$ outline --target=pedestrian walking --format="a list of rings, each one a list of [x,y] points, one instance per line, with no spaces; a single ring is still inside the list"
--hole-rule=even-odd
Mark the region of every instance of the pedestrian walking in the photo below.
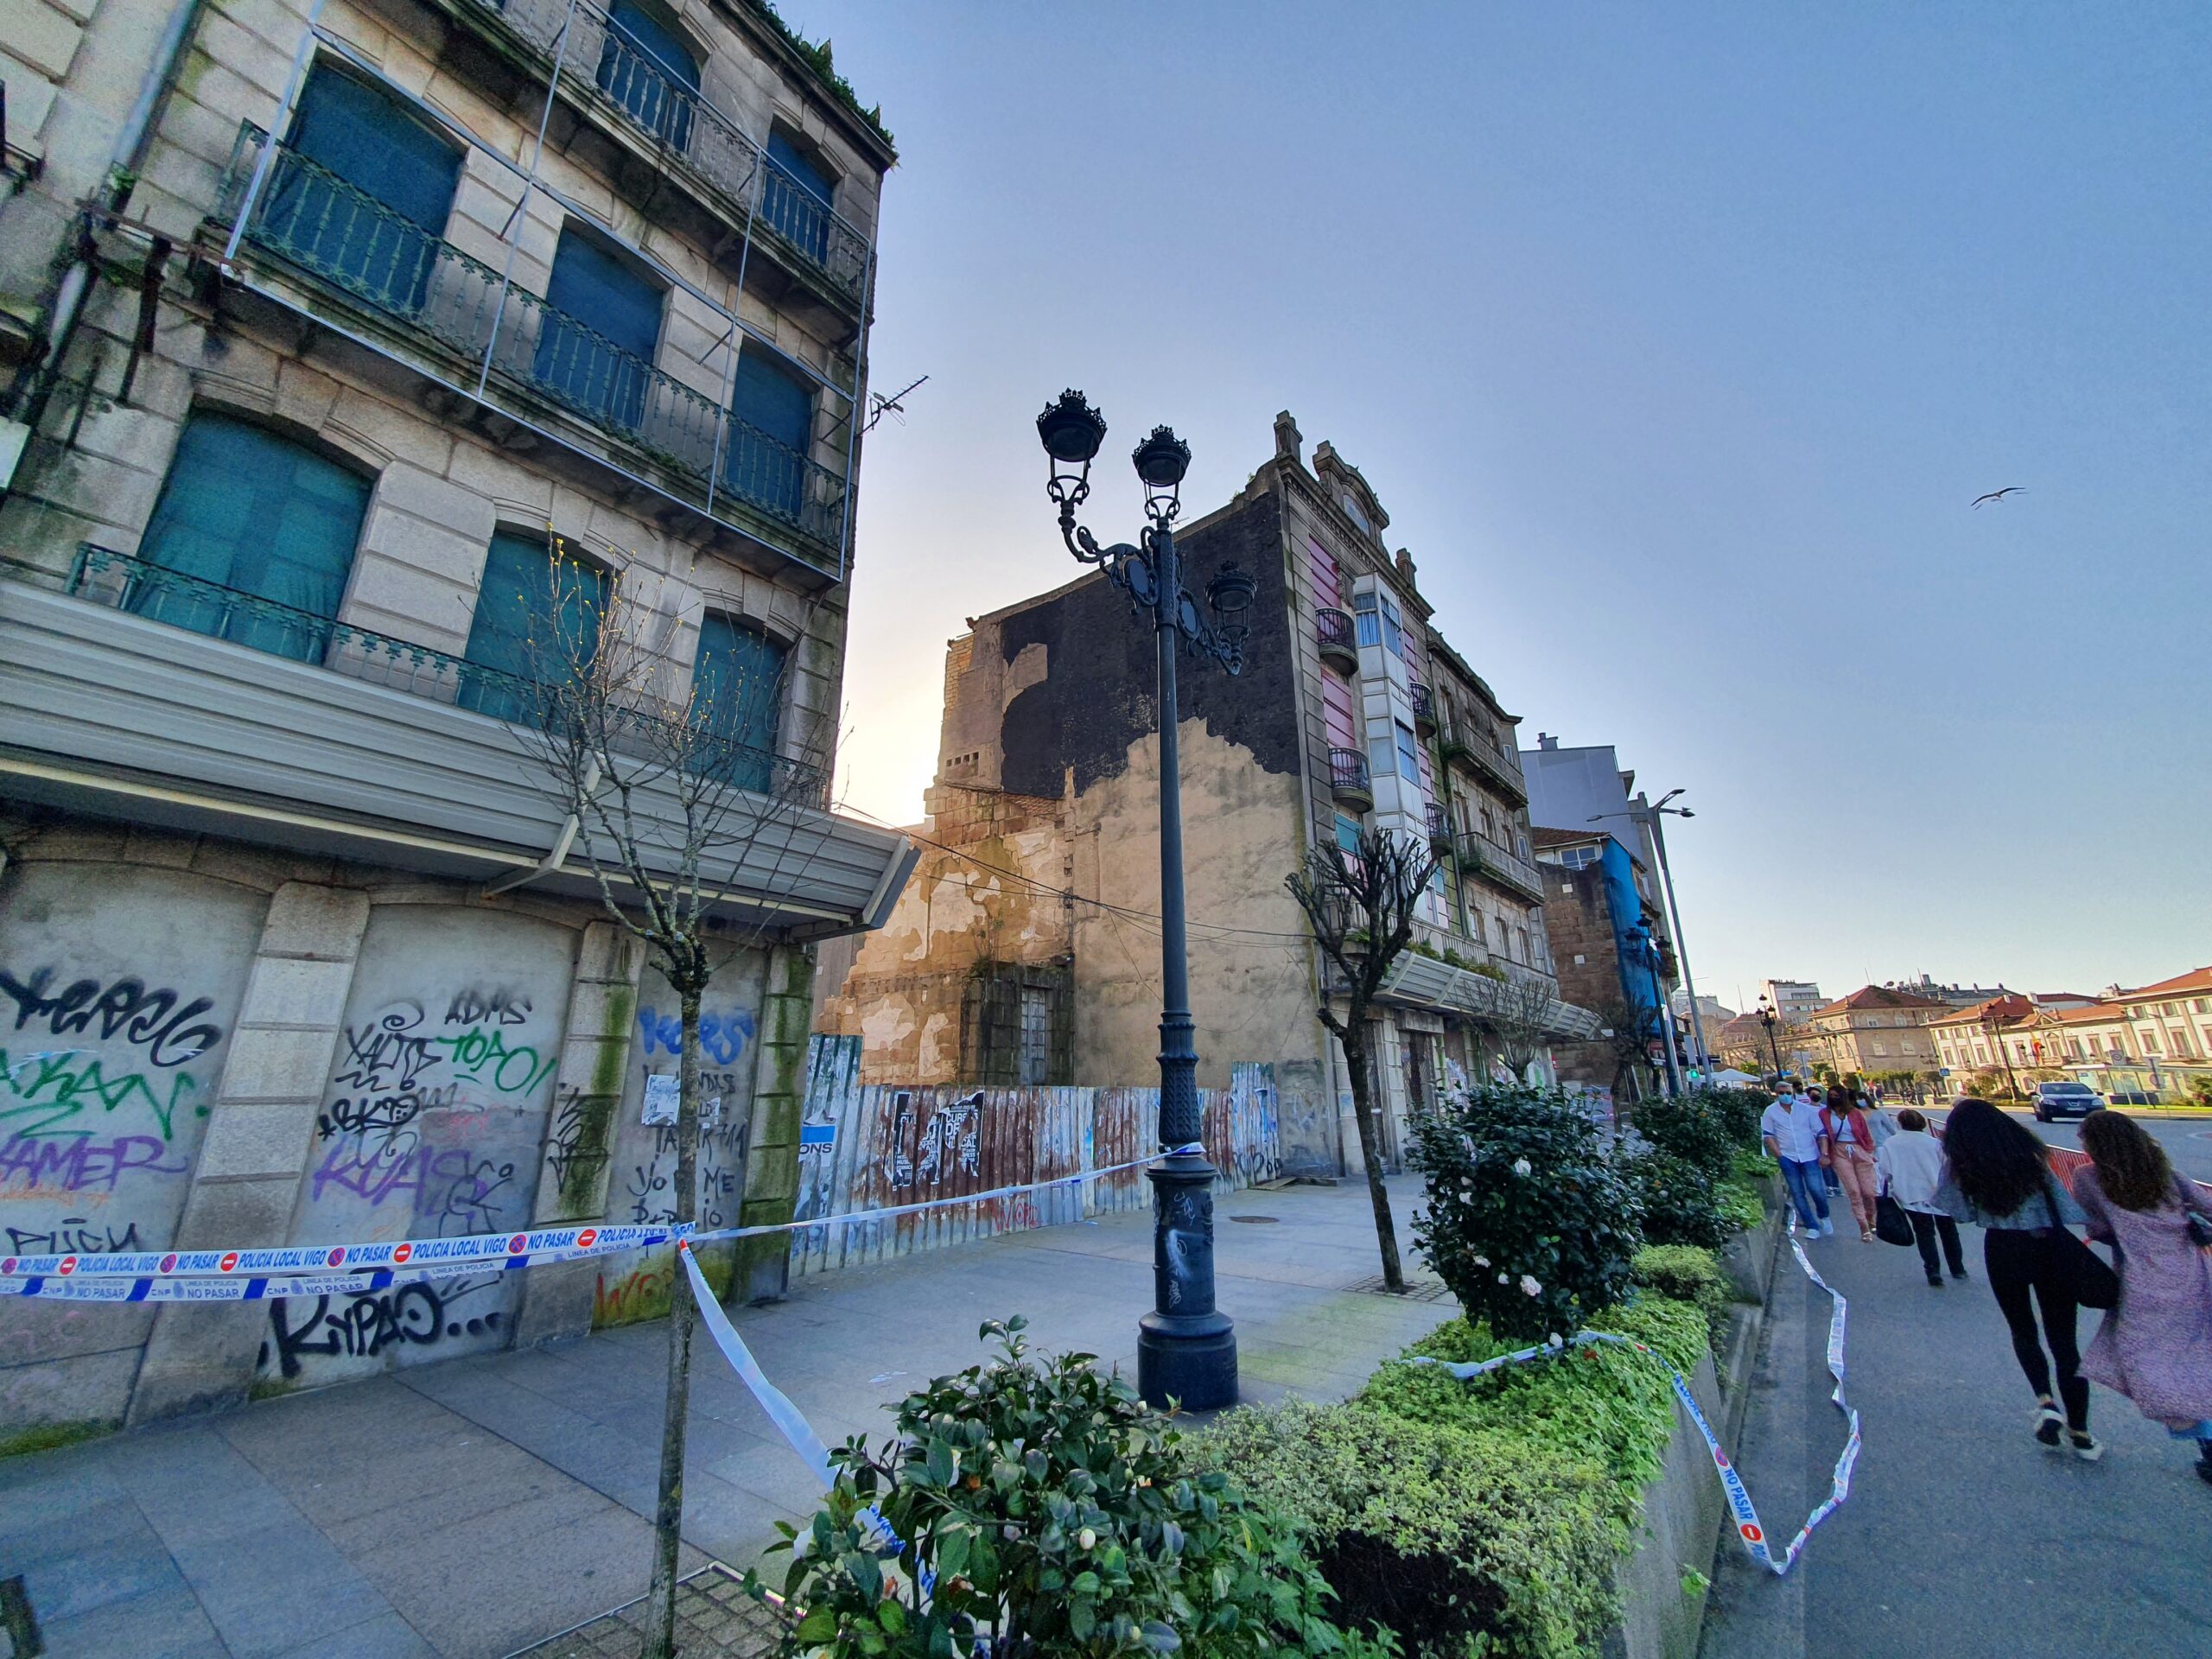
[[[1863,1241],[1872,1243],[1878,1189],[1875,1169],[1875,1147],[1872,1126],[1866,1114],[1856,1103],[1849,1090],[1840,1084],[1830,1084],[1819,1116],[1827,1147],[1825,1162],[1841,1185]]]
[[[1833,1236],[1827,1194],[1820,1174],[1827,1147],[1817,1110],[1786,1084],[1761,1116],[1761,1132],[1765,1150],[1776,1159],[1791,1199],[1810,1236]]]
[[[1942,1195],[1957,1218],[1974,1222],[1984,1229],[1984,1266],[1993,1293],[2009,1327],[2016,1357],[2037,1398],[2033,1437],[2046,1448],[2061,1449],[2063,1434],[2078,1459],[2094,1462],[2103,1452],[2088,1430],[2089,1383],[2081,1374],[2076,1336],[2077,1301],[2061,1233],[2085,1218],[2049,1168],[2047,1148],[2032,1132],[1986,1101],[1963,1096],[1954,1102],[1942,1137],[1950,1180]]]
[[[2212,1232],[2212,1204],[2194,1184],[2177,1176],[2161,1145],[2129,1116],[2110,1110],[2092,1113],[2083,1123],[2080,1137],[2093,1166],[2076,1172],[2073,1191],[2088,1220],[2088,1236],[2115,1245],[2121,1295],[2082,1357],[2083,1375],[2128,1397],[2141,1413],[2196,1446],[2196,1473],[2212,1484],[2212,1267],[2193,1231]]]
[[[1953,1279],[1967,1280],[1958,1223],[1937,1202],[1936,1196],[1947,1175],[1942,1146],[1928,1130],[1926,1116],[1910,1107],[1897,1113],[1897,1132],[1877,1147],[1876,1166],[1879,1191],[1886,1193],[1905,1211],[1929,1287],[1942,1289],[1944,1283],[1938,1255],[1938,1243]]]

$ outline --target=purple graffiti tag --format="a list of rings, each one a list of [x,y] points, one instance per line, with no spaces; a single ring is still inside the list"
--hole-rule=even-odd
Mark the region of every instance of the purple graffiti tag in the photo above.
[[[442,1234],[457,1235],[496,1230],[514,1171],[513,1163],[478,1157],[467,1149],[410,1148],[394,1154],[381,1151],[365,1154],[347,1147],[334,1147],[312,1175],[311,1202],[320,1203],[328,1189],[351,1192],[377,1208],[395,1198],[404,1198],[416,1215],[437,1218]]]
[[[188,1167],[186,1159],[167,1160],[165,1142],[152,1135],[127,1135],[100,1142],[86,1137],[48,1139],[17,1133],[0,1147],[0,1188],[10,1187],[20,1176],[22,1188],[65,1192],[113,1192],[124,1173],[140,1169],[154,1174],[183,1174]]]

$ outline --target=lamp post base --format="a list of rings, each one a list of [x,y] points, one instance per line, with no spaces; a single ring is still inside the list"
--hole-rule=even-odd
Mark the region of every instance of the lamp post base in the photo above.
[[[1238,1398],[1238,1362],[1232,1323],[1226,1315],[1217,1313],[1189,1318],[1149,1313],[1141,1319],[1138,1345],[1138,1388],[1147,1404],[1164,1410],[1171,1401],[1185,1411],[1211,1410],[1236,1404]]]
[[[1238,1386],[1237,1363],[1232,1321],[1215,1306],[1212,1250],[1214,1239],[1212,1185],[1217,1173],[1203,1155],[1183,1154],[1169,1157],[1147,1173],[1154,1187],[1155,1306],[1141,1321],[1138,1351],[1138,1388],[1142,1399],[1156,1408],[1165,1408],[1171,1399],[1185,1410],[1210,1410],[1236,1403]]]

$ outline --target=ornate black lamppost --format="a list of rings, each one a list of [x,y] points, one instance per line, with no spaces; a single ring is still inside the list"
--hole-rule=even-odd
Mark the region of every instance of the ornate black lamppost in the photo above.
[[[1181,584],[1172,526],[1191,452],[1167,426],[1157,427],[1134,452],[1133,463],[1146,488],[1146,524],[1138,544],[1101,547],[1075,516],[1089,493],[1088,471],[1103,442],[1107,423],[1078,391],[1069,390],[1038,417],[1039,436],[1052,462],[1048,486],[1067,548],[1079,563],[1096,565],[1151,617],[1156,643],[1160,738],[1163,1007],[1161,1015],[1160,1143],[1168,1155],[1147,1172],[1155,1189],[1155,1308],[1140,1322],[1138,1385],[1147,1403],[1205,1409],[1233,1403],[1237,1396],[1237,1362],[1232,1324],[1215,1306],[1211,1184],[1217,1173],[1205,1154],[1188,989],[1178,747],[1177,642],[1179,635],[1234,675],[1241,671],[1255,582],[1233,563],[1224,565],[1206,588],[1211,622]]]
[[[1777,1036],[1777,1027],[1780,1022],[1777,1012],[1770,1004],[1766,996],[1763,993],[1758,1011],[1758,1020],[1765,1030],[1775,1064],[1775,1072],[1778,1080],[1783,1072]]]

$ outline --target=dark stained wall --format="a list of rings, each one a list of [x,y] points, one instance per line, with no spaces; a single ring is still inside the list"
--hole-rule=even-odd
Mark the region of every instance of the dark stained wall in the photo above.
[[[1125,768],[1131,742],[1156,728],[1154,632],[1124,593],[1099,576],[1002,621],[1001,650],[1009,664],[1027,645],[1042,644],[1046,650],[1047,677],[1017,694],[1001,720],[1002,786],[1010,791],[1057,798],[1070,766],[1078,792]],[[1287,631],[1279,498],[1267,491],[1176,540],[1185,587],[1201,600],[1215,572],[1233,558],[1256,582],[1244,670],[1236,678],[1185,646],[1178,660],[1180,718],[1203,720],[1216,735],[1249,748],[1266,772],[1294,775],[1300,768],[1295,666]]]

